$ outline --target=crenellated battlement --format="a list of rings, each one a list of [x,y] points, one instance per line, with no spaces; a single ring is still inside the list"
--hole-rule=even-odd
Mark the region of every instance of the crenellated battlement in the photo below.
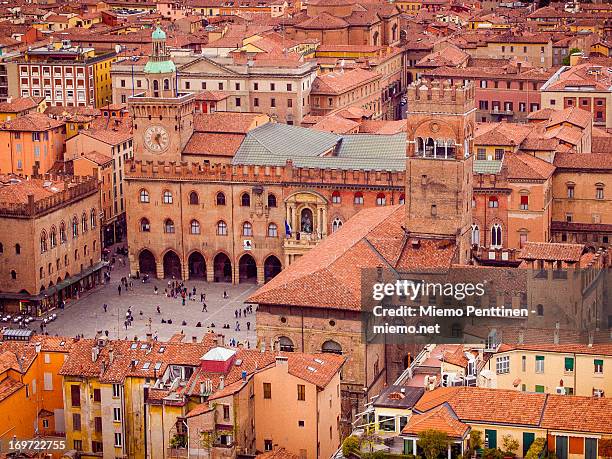
[[[320,168],[307,168],[294,166],[292,160],[287,160],[285,166],[239,165],[178,162],[148,161],[134,160],[127,163],[126,180],[148,179],[159,180],[190,181],[267,183],[299,183],[347,185],[381,187],[395,186],[403,188],[405,175],[403,171],[397,172],[354,170],[347,170]]]
[[[451,84],[450,80],[441,81],[437,80],[417,80],[408,86],[407,91],[408,107],[408,111],[414,113],[435,111],[462,115],[475,107],[475,89],[473,83],[466,83],[458,82]]]
[[[46,174],[38,176],[14,176],[14,179],[21,180],[4,184],[3,186],[20,186],[20,183],[34,179],[44,181],[40,186],[43,187],[45,182],[52,182],[49,187],[60,181],[64,183],[62,190],[56,192],[49,196],[36,200],[33,194],[28,194],[28,203],[0,202],[0,217],[30,218],[42,215],[63,207],[90,195],[98,193],[99,185],[97,178],[91,177],[67,176],[59,176],[51,174]]]

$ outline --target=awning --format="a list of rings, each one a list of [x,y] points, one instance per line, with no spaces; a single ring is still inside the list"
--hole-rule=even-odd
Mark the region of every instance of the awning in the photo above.
[[[66,279],[46,289],[35,295],[23,293],[4,292],[0,292],[0,299],[9,299],[25,301],[41,301],[46,297],[50,296],[79,281],[93,273],[98,271],[109,264],[109,262],[101,261]]]

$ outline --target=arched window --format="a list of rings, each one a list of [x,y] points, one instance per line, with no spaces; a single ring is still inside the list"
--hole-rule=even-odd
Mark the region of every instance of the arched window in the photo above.
[[[149,203],[150,201],[149,192],[145,189],[141,189],[140,192],[140,202],[143,203]]]
[[[173,202],[173,196],[171,191],[167,190],[166,189],[163,193],[163,203],[166,204],[172,204]]]
[[[363,193],[359,192],[356,192],[354,195],[354,204],[361,205],[365,202],[364,201]]]
[[[15,245],[15,252],[18,256],[21,252],[21,248],[19,243],[18,243],[16,244]]]
[[[268,237],[278,237],[278,229],[276,224],[274,223],[270,223],[268,226]]]
[[[220,206],[222,206],[226,205],[226,198],[224,193],[220,192],[218,192],[216,196],[216,204]]]
[[[76,216],[74,216],[73,219],[72,225],[72,229],[73,237],[78,237],[78,221]]]
[[[159,84],[158,80],[153,80],[153,88],[156,93],[159,89]],[[159,94],[155,93],[155,96],[158,97],[158,95]]]
[[[53,248],[57,246],[57,232],[55,227],[52,227],[50,233],[49,232],[49,237],[50,247]]]
[[[380,206],[384,206],[386,203],[386,197],[384,193],[378,193],[376,197],[376,205]]]
[[[337,204],[341,202],[341,196],[339,191],[334,191],[332,194],[332,203],[333,203]]]
[[[337,217],[333,220],[332,225],[332,232],[334,232],[341,228],[343,224],[342,220],[338,217]]]
[[[164,232],[167,233],[173,233],[175,232],[175,228],[173,220],[169,219],[166,219],[164,223]]]
[[[47,251],[47,235],[46,231],[44,231],[41,233],[40,242],[40,249],[41,253],[43,253]]]
[[[537,315],[539,316],[543,316],[544,314],[544,308],[542,304],[538,304],[536,307]]]
[[[488,201],[489,205],[488,204],[489,208],[498,208],[499,206],[499,202],[497,197],[495,196],[491,196]]]
[[[90,227],[93,228],[91,229],[96,228],[96,210],[94,209],[93,208],[90,212]]]
[[[294,350],[294,345],[291,339],[285,336],[282,336],[278,338],[280,351],[285,352],[293,352]]]
[[[340,344],[332,340],[327,340],[329,341],[324,342],[322,346],[322,352],[327,353],[343,354],[342,353],[342,348]]]
[[[88,229],[87,219],[87,215],[84,213],[83,212],[81,219],[81,229],[82,233],[85,233]]]
[[[277,207],[277,203],[276,196],[273,194],[269,193],[267,199],[269,208],[275,208]]]
[[[65,243],[67,239],[65,223],[62,221],[60,224],[59,228],[59,232],[60,244]]]
[[[142,218],[140,221],[140,231],[143,232],[150,232],[150,223],[148,219],[146,218]]]
[[[217,222],[217,234],[219,235],[226,236],[227,234],[227,224],[222,220],[221,220]]]
[[[0,253],[3,253],[3,245],[0,241]]]
[[[198,221],[196,220],[192,220],[190,224],[190,230],[191,234],[196,234],[194,235],[200,234],[200,225]]]
[[[471,230],[471,241],[472,245],[480,245],[480,239],[479,226],[477,225],[472,225]]]
[[[164,90],[169,90],[170,88],[170,83],[169,79],[164,79],[163,83],[164,87]]]
[[[496,223],[491,228],[491,247],[494,248],[498,248],[502,247],[503,243],[502,238],[502,226]]]
[[[189,195],[189,204],[192,205],[198,205],[199,203],[199,197],[197,193],[198,192],[192,191]]]
[[[399,199],[399,203],[400,205],[404,205],[405,203],[405,194],[401,193]]]
[[[11,270],[11,279],[14,280],[17,278],[17,274],[15,270]]]
[[[241,206],[246,207],[250,207],[250,195],[247,193],[243,193],[241,196]]]
[[[252,224],[249,222],[244,222],[243,225],[243,232],[242,230],[243,236],[252,236],[253,234]]]

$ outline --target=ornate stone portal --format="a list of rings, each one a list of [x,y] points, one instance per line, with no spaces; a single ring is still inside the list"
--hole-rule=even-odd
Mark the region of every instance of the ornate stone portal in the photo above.
[[[319,193],[308,191],[293,193],[285,200],[286,218],[291,234],[284,241],[285,266],[290,265],[294,261],[316,245],[319,241],[327,236],[328,220],[328,211],[329,201]]]

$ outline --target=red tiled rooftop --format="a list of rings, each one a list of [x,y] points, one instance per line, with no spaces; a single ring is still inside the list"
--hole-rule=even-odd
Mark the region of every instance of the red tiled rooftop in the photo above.
[[[553,243],[534,242],[526,242],[521,250],[519,258],[527,260],[563,261],[570,262],[578,262],[584,250],[584,244]]]

